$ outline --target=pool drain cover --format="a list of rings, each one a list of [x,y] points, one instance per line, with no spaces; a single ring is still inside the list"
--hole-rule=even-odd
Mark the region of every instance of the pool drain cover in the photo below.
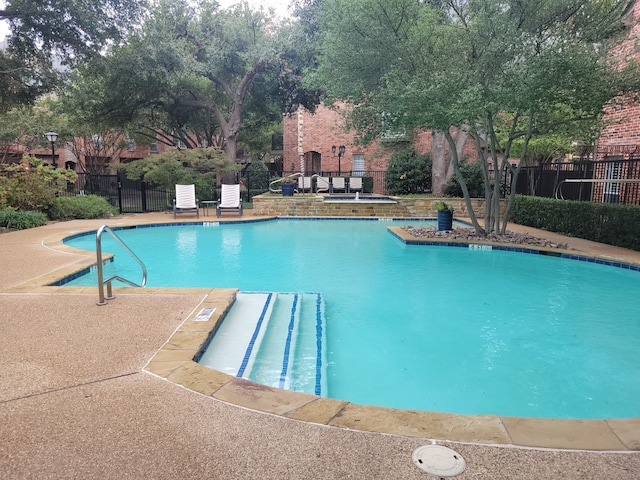
[[[466,464],[463,458],[455,451],[446,447],[438,445],[427,445],[416,448],[413,453],[413,461],[416,466],[426,472],[437,477],[452,477],[460,474],[466,469]]]

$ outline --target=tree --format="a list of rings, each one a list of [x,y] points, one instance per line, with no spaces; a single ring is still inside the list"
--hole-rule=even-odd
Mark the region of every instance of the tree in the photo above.
[[[239,171],[239,165],[234,162],[230,162],[220,149],[209,147],[184,150],[173,148],[168,149],[161,154],[127,164],[121,164],[119,168],[126,171],[127,177],[131,179],[140,179],[161,184],[168,190],[173,190],[176,184],[195,184],[198,198],[205,199],[211,199],[211,189],[219,177],[225,173],[235,172]]]
[[[457,0],[414,2],[410,0],[358,0],[355,4],[341,0],[327,0],[326,5],[324,23],[323,54],[317,75],[327,84],[334,95],[344,97],[355,105],[355,110],[388,112],[404,127],[428,128],[442,132],[448,144],[456,176],[460,181],[472,222],[479,233],[504,232],[513,199],[511,195],[504,216],[500,210],[501,186],[505,171],[511,171],[511,192],[515,184],[520,166],[512,167],[508,162],[514,140],[522,139],[521,155],[525,157],[530,139],[535,135],[553,133],[568,123],[596,119],[601,113],[604,104],[625,89],[622,76],[606,59],[608,42],[623,28],[621,20],[628,2],[609,0]],[[473,213],[467,189],[460,171],[455,131],[464,131],[473,137],[484,174],[486,209],[483,229]],[[362,58],[357,58],[358,49],[366,53]],[[354,29],[336,19],[343,19]],[[377,49],[380,59],[373,54]]]
[[[130,126],[139,133],[172,144],[178,139],[188,148],[211,146],[223,147],[231,161],[235,161],[243,123],[250,120],[252,127],[261,128],[279,118],[283,112],[284,94],[278,75],[286,59],[280,54],[282,45],[287,39],[276,35],[274,26],[260,11],[253,11],[241,4],[230,10],[219,10],[216,1],[202,0],[196,4],[164,0],[155,7],[139,33],[132,35],[126,45],[111,49],[107,56],[83,70],[86,85],[99,93],[100,103],[94,106],[95,113],[114,126]]]
[[[89,2],[82,0],[6,0],[4,9],[0,10],[0,20],[8,20],[11,32],[9,44],[12,50],[20,53],[24,57],[31,56],[42,50],[48,55],[56,54],[66,61],[93,56],[98,53],[108,44],[122,40],[136,24],[140,15],[144,10],[144,0],[103,0],[99,2]]]
[[[89,58],[101,52],[105,46],[122,40],[135,25],[144,7],[144,0],[106,0],[98,2],[89,2],[80,0],[6,0],[4,9],[0,10],[0,20],[8,20],[11,32],[8,41],[8,48],[0,53],[0,113],[19,105],[30,104],[41,95],[50,91],[57,85],[60,68],[56,68],[55,62],[71,65],[79,60]]]
[[[25,106],[17,107],[7,112],[0,114],[0,164],[5,163],[19,161],[23,155],[29,155],[34,148],[48,148],[50,145],[45,135],[47,131],[54,130],[60,134],[61,139],[65,137],[66,127],[65,119],[55,111],[55,102],[51,99],[41,99],[32,106]]]

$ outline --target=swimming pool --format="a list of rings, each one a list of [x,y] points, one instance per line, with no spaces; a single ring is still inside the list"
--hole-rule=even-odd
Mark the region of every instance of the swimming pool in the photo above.
[[[572,260],[511,252],[406,245],[385,230],[394,221],[280,220],[247,224],[214,224],[122,230],[117,233],[148,265],[150,286],[238,287],[251,291],[321,291],[326,304],[328,395],[358,403],[459,413],[490,413],[530,417],[607,418],[640,416],[636,400],[640,394],[639,357],[635,352],[639,335],[638,272]],[[103,250],[116,252],[118,260],[107,268],[136,277],[137,271],[123,272],[127,261],[107,241]],[[93,250],[95,241],[92,235],[65,242],[75,247]],[[76,279],[77,284],[95,284],[95,277]]]

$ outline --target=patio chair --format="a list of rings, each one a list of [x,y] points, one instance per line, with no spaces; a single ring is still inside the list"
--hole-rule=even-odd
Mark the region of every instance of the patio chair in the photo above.
[[[350,177],[349,180],[348,186],[349,192],[363,192],[363,181],[362,177]]]
[[[324,177],[318,176],[316,179],[316,193],[324,192],[328,192],[330,189],[329,177]]]
[[[240,196],[240,184],[221,184],[221,193],[216,210],[216,216],[220,217],[221,213],[230,211],[231,212],[238,212],[241,217],[243,213],[242,208],[242,200]]]
[[[175,184],[175,197],[173,201],[173,215],[175,220],[177,214],[179,213],[196,212],[196,218],[199,218],[199,202],[195,195],[195,185],[192,184],[188,185],[183,185]]]
[[[333,177],[331,180],[331,192],[339,191],[346,192],[345,178],[343,177]]]
[[[306,177],[302,176],[304,177],[298,177],[298,191],[303,193],[309,191],[307,192],[311,192],[312,186],[312,182],[311,177]]]

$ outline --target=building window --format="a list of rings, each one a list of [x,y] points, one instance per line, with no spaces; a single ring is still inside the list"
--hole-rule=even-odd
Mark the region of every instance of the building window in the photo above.
[[[159,143],[155,142],[149,145],[150,152],[155,153],[159,152],[158,151],[158,144]]]
[[[364,154],[354,154],[353,156],[352,171],[353,176],[364,176],[365,163]]]
[[[136,141],[132,139],[128,139],[127,142],[127,147],[129,151],[134,151],[136,146],[135,142]]]
[[[603,203],[619,203],[620,187],[620,182],[613,182],[610,180],[617,180],[621,179],[622,171],[622,162],[615,161],[605,164],[605,177],[606,183],[604,183],[603,194]]]

